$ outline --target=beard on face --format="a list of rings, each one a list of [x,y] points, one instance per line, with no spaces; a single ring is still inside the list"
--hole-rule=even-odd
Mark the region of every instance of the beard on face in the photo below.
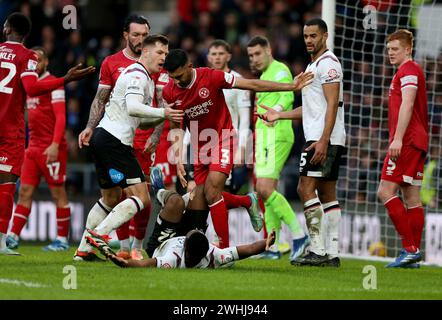
[[[132,43],[129,40],[128,44],[129,42],[129,47],[135,54],[140,55],[141,53],[141,44],[140,44],[136,46]]]

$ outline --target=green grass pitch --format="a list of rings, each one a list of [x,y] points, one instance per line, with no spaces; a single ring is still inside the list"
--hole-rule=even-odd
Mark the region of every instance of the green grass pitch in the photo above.
[[[289,264],[287,254],[280,261],[256,260],[249,259],[237,262],[233,268],[213,270],[175,269],[121,269],[109,262],[97,263],[73,262],[72,257],[75,249],[58,253],[44,253],[39,246],[24,245],[19,250],[24,256],[16,257],[0,256],[0,299],[122,299],[175,300],[212,300],[216,299],[249,300],[260,299],[264,300],[321,299],[442,299],[442,268],[423,266],[419,269],[409,270],[404,269],[394,270],[384,268],[385,263],[347,259],[343,259],[341,268],[337,269],[328,268],[294,267]],[[367,290],[363,288],[364,276],[363,269],[367,264],[376,267],[377,289]],[[66,276],[74,276],[63,272],[64,267],[70,265],[75,267],[77,280],[77,289],[63,289],[63,282],[70,283],[71,278],[64,280]]]

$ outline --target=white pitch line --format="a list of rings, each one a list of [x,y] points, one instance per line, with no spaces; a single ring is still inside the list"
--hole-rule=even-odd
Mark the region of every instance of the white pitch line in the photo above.
[[[8,284],[20,286],[24,286],[28,288],[45,288],[50,286],[44,284],[33,282],[27,282],[22,280],[12,279],[0,278],[0,284]]]

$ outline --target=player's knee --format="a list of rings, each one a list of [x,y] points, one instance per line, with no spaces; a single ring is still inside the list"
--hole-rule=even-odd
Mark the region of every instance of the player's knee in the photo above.
[[[379,200],[383,203],[384,203],[392,197],[395,196],[389,190],[381,186],[380,186],[377,191],[377,196]]]
[[[122,199],[122,190],[119,188],[111,188],[113,189],[108,189],[102,190],[102,197],[101,201],[107,206],[112,208],[116,206]]]
[[[176,212],[177,215],[182,215],[185,209],[185,205],[184,201],[180,195],[176,193],[170,196],[166,203],[165,208],[168,212]]]
[[[31,199],[32,197],[33,191],[33,187],[28,185],[21,185],[19,192],[19,201],[27,201]]]
[[[422,202],[420,198],[419,194],[417,195],[405,195],[404,198],[404,204],[405,204],[407,208],[412,208],[422,206]]]
[[[270,197],[274,190],[265,186],[259,185],[258,187],[258,184],[256,190],[257,192],[259,197],[265,201],[266,200]]]
[[[210,187],[205,187],[204,191],[205,197],[206,200],[208,204],[212,204],[220,200],[222,196],[221,197],[221,192],[219,192],[216,188]]]
[[[66,207],[68,204],[68,200],[66,192],[64,189],[64,187],[56,187],[51,190],[51,194],[54,202],[58,208]]]
[[[304,200],[307,196],[305,190],[306,192],[306,190],[302,183],[300,183],[302,182],[298,183],[297,188],[297,192],[301,200],[304,201],[303,198]]]
[[[114,207],[119,203],[121,199],[121,195],[119,196],[112,194],[108,194],[110,195],[103,195],[102,201],[109,207]]]

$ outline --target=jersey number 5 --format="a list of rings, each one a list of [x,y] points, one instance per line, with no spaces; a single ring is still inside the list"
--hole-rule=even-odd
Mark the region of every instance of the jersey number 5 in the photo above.
[[[4,79],[0,81],[0,91],[1,93],[12,94],[13,90],[13,88],[7,87],[7,86],[11,80],[12,80],[16,73],[16,67],[14,64],[7,62],[1,62],[0,67],[0,68],[4,68],[9,70],[8,74]]]

